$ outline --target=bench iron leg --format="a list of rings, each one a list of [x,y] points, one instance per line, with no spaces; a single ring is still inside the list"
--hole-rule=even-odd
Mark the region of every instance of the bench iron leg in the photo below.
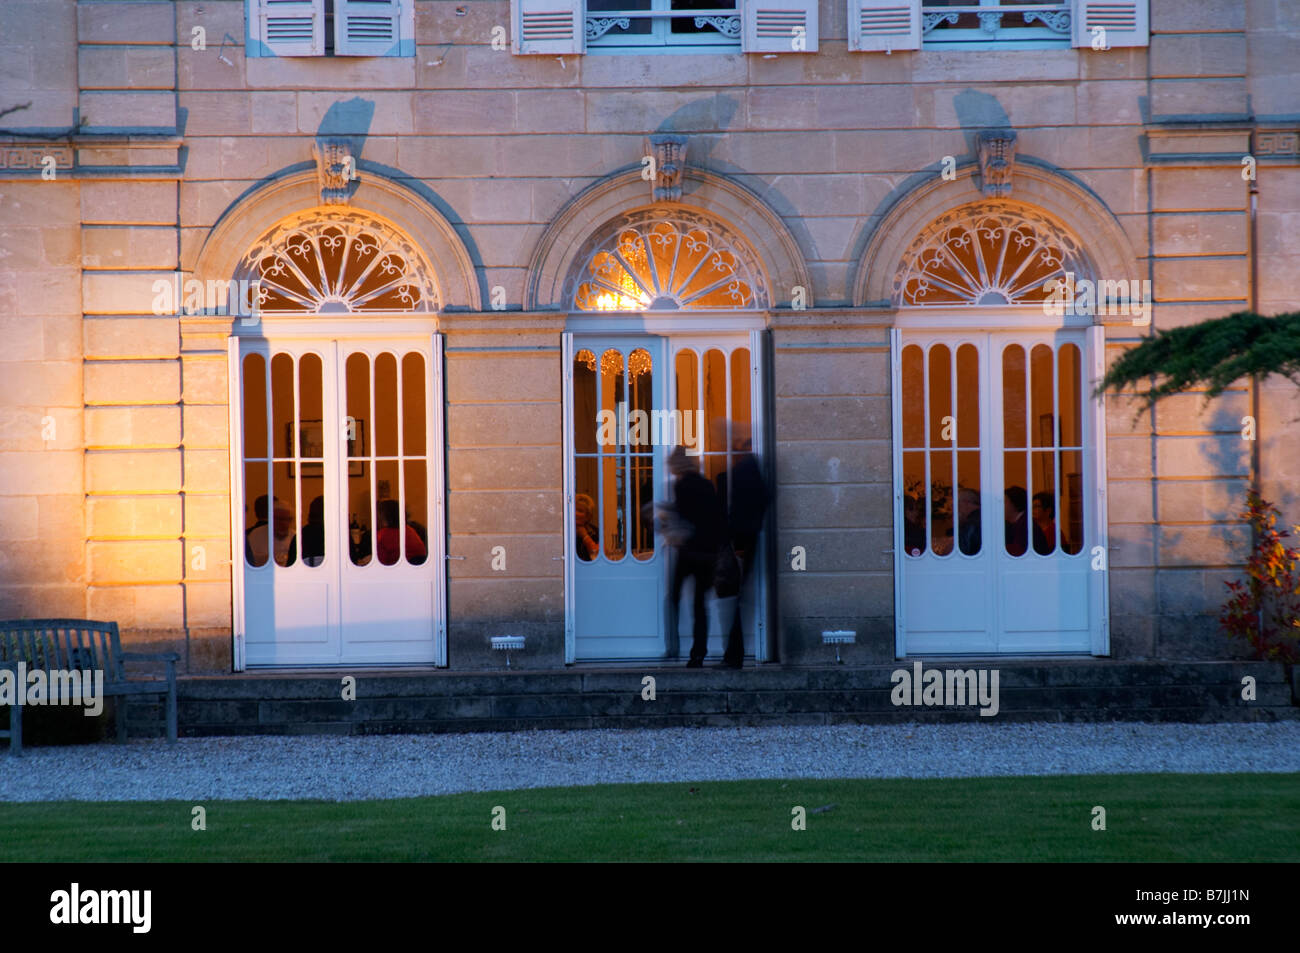
[[[128,696],[124,695],[119,695],[115,702],[115,715],[117,739],[118,743],[125,743],[127,736],[126,705]]]

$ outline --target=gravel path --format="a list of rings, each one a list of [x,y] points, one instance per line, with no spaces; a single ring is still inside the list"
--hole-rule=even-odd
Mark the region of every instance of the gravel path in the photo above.
[[[173,745],[160,741],[28,749],[20,761],[0,752],[0,801],[290,799],[360,800],[535,787],[654,781],[699,781],[793,777],[824,778],[945,777],[1157,772],[1185,773],[1300,772],[1300,722],[1270,724],[1162,725],[1136,724],[1057,724],[850,726],[557,731],[436,735],[185,738]]]

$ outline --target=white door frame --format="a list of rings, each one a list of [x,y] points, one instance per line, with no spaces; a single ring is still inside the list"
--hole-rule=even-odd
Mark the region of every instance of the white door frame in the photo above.
[[[774,471],[766,457],[767,446],[766,429],[770,423],[768,386],[765,361],[767,320],[764,315],[752,313],[664,312],[577,312],[569,315],[562,337],[563,511],[565,623],[564,636],[565,665],[576,663],[575,529],[572,517],[575,490],[572,379],[575,335],[630,336],[661,336],[669,338],[668,374],[673,374],[672,340],[721,334],[747,332],[751,366],[751,429],[753,454],[766,466],[765,480]],[[771,601],[766,578],[769,567],[766,551],[771,534],[770,525],[774,506],[769,505],[758,547],[759,553],[753,572],[754,599],[758,609],[753,636],[756,661],[770,660]],[[675,615],[669,612],[666,624],[676,625]],[[674,383],[671,375],[664,382],[668,389]],[[769,494],[776,492],[769,480]]]
[[[898,384],[904,330],[975,331],[984,334],[1020,331],[1084,330],[1085,349],[1081,363],[1089,393],[1105,373],[1105,327],[1092,324],[1089,316],[1049,316],[1039,304],[988,309],[973,307],[934,308],[922,307],[900,310],[890,331],[892,428],[891,443],[893,488],[895,657],[907,657],[904,618],[904,527],[901,519],[903,490],[901,453],[902,411]],[[1091,561],[1096,558],[1100,546],[1103,569],[1089,574],[1089,604],[1098,607],[1099,623],[1092,631],[1090,655],[1109,656],[1109,554],[1106,468],[1106,409],[1104,395],[1090,398],[1091,418],[1084,421],[1093,445],[1085,454],[1084,467],[1095,489],[1095,505],[1091,507],[1090,529],[1094,542],[1086,556]],[[986,379],[981,385],[991,393],[991,383]],[[1000,446],[989,450],[1001,453]]]
[[[290,341],[348,341],[417,339],[430,346],[430,400],[426,422],[430,495],[428,560],[432,565],[434,589],[434,666],[447,666],[447,616],[445,440],[445,394],[442,339],[436,317],[403,315],[333,318],[315,316],[275,317],[262,316],[258,322],[236,322],[227,338],[231,550],[233,671],[241,672],[247,669],[245,638],[247,628],[244,573],[243,524],[246,509],[243,473],[241,340]]]

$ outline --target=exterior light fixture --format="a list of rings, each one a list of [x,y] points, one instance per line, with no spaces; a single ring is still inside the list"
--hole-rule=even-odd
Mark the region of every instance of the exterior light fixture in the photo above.
[[[506,651],[506,663],[508,670],[511,666],[509,651],[523,651],[525,644],[525,636],[497,636],[495,637],[489,637],[493,650]]]
[[[839,647],[842,644],[856,644],[856,631],[852,630],[824,630],[822,633],[822,639],[824,644],[834,644],[836,647],[836,664],[842,664],[842,660]]]

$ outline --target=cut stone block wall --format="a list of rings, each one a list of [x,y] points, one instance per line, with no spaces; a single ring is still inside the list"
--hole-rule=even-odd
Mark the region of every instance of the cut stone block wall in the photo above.
[[[512,664],[522,668],[553,668],[564,662],[564,583],[563,538],[562,410],[559,321],[505,321],[500,318],[453,318],[444,324],[448,514],[448,651],[450,664],[457,669],[493,669],[503,664],[490,645],[491,636],[525,635],[526,651],[512,654]],[[503,547],[505,569],[493,569],[493,548]]]

